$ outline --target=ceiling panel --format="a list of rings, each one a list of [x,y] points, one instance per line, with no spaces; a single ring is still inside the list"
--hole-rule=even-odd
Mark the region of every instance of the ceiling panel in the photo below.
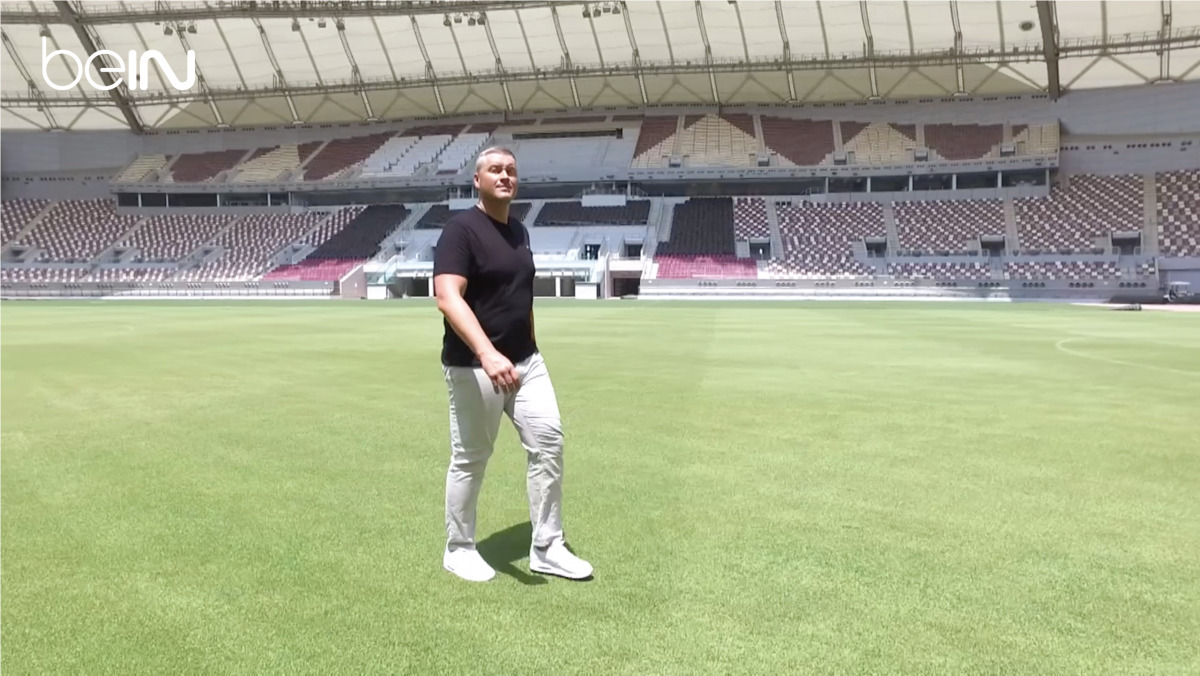
[[[416,35],[409,17],[375,17],[379,35],[379,40],[386,50],[387,55],[382,64],[373,60],[372,72],[382,72],[382,67],[387,65],[390,59],[390,65],[396,76],[402,79],[409,78],[419,79],[425,77],[426,66],[424,58],[417,46]],[[358,46],[356,42],[353,46],[357,58]],[[435,62],[434,67],[436,73],[439,64]],[[373,52],[374,46],[368,48]]]
[[[526,44],[516,11],[493,11],[488,13],[487,17],[497,49],[504,67],[508,70],[527,70],[535,67]]]
[[[686,62],[699,63],[704,62],[704,45],[695,4],[688,2],[661,2],[661,6],[671,46],[676,62]]]
[[[819,6],[829,40],[830,50],[834,55],[849,54],[864,54],[866,38],[863,26],[860,2],[821,2]]]
[[[1171,52],[1169,65],[1171,77],[1175,79],[1200,80],[1200,48],[1194,48],[1183,50],[1175,50]]]
[[[745,34],[746,47],[749,51],[751,59],[764,59],[781,57],[783,53],[783,40],[781,35],[778,17],[774,3],[754,2],[737,4]],[[726,26],[717,26],[716,30],[723,31],[731,29]],[[710,24],[710,33],[714,30]],[[797,46],[793,45],[791,49],[795,50]]]
[[[558,13],[562,31],[573,64],[577,66],[593,67],[598,65],[600,61],[598,50],[591,26],[592,18],[584,18],[578,10],[578,6],[565,6]],[[602,18],[593,19],[595,21],[606,21],[610,23],[615,20],[610,14]]]
[[[923,51],[944,50],[954,45],[954,26],[949,3],[915,2],[908,3],[914,44],[917,51]]]
[[[606,66],[633,64],[632,50],[623,14],[603,14],[598,18],[593,18],[592,22]]]
[[[964,48],[993,48],[999,45],[1001,40],[1001,27],[1000,3],[992,2],[961,2],[957,4]],[[1019,3],[1008,3],[1015,5]]]
[[[557,69],[563,66],[563,53],[554,24],[551,12],[548,8],[521,8],[519,11],[526,38],[528,42],[528,50],[532,53],[535,66],[545,70]]]
[[[261,22],[270,45],[281,71],[290,85],[317,84],[317,76],[313,60],[309,56],[299,31],[293,31],[291,21],[284,19],[266,19]]]
[[[782,10],[786,30],[793,58],[812,57],[825,57],[829,55],[816,5],[808,3],[783,3]]]
[[[656,63],[667,63],[670,59],[670,51],[663,23],[658,10],[659,2],[640,2],[628,4],[635,41],[643,62]]]
[[[714,59],[723,60],[744,60],[746,48],[738,22],[738,10],[735,5],[727,2],[701,2],[701,8],[705,29],[711,48]],[[747,9],[753,8],[753,3],[744,3]]]

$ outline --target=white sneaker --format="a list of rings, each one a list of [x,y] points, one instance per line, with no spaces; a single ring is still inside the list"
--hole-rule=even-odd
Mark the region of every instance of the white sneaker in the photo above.
[[[485,582],[491,580],[495,575],[494,569],[473,549],[457,549],[453,551],[448,550],[444,553],[443,562],[443,567],[448,571],[465,580],[476,582]]]
[[[556,541],[545,549],[532,547],[530,551],[530,570],[535,572],[555,575],[571,579],[584,579],[593,575],[593,567],[589,563],[581,559],[568,550],[562,541]]]

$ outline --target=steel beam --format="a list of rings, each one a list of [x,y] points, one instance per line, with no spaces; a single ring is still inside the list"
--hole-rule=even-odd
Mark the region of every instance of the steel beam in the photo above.
[[[131,130],[141,134],[145,128],[138,113],[128,98],[128,83],[123,81],[118,85],[111,74],[105,70],[114,67],[105,55],[97,55],[96,60],[100,79],[108,89],[108,94],[124,117]],[[93,38],[92,34],[84,24],[79,21],[76,13],[69,2],[62,0],[56,0],[54,4],[63,23],[68,24],[75,32],[87,54],[95,54],[102,49]],[[3,19],[8,22],[9,11],[5,10]]]
[[[641,72],[647,75],[707,74],[710,70],[717,73],[777,72],[781,70],[820,71],[866,68],[872,63],[881,68],[903,68],[929,66],[953,66],[960,58],[966,63],[1034,63],[1044,59],[1042,50],[1025,50],[1002,53],[997,49],[974,48],[957,55],[950,50],[937,50],[912,54],[905,50],[886,52],[875,51],[874,59],[853,55],[824,58],[762,59],[751,61],[713,59],[712,63],[641,63]],[[212,88],[209,93],[215,100],[242,100],[254,98],[345,93],[357,93],[359,86],[368,91],[386,91],[473,84],[626,75],[636,79],[640,70],[628,64],[610,65],[605,68],[535,69],[507,69],[503,72],[482,72],[466,76],[411,78],[401,82],[388,78],[361,81],[328,81],[323,85],[236,87]],[[1107,42],[1082,40],[1061,44],[1056,51],[1063,57],[1079,57],[1139,53],[1157,53],[1163,42],[1153,33],[1146,36],[1133,36],[1121,42]],[[67,107],[94,105],[96,101],[79,92],[44,92],[44,100],[40,101],[26,92],[3,92],[2,100],[5,105],[34,107],[40,105]],[[158,91],[142,95],[131,93],[129,101],[134,104],[183,104],[205,100],[204,94],[197,91]],[[1200,48],[1200,28],[1186,33],[1177,31],[1168,41],[1174,49]]]
[[[82,4],[79,20],[86,25],[106,25],[160,22],[181,22],[228,18],[284,19],[300,18],[441,15],[449,11],[467,13],[519,9],[513,2],[409,2],[378,0],[371,2],[294,1],[222,2],[214,6],[201,2],[145,2],[122,8],[117,2],[88,1]],[[6,8],[3,14],[4,24],[53,24],[70,22],[59,14],[33,9]],[[522,1],[519,8],[569,7],[585,4],[581,2]]]
[[[1058,32],[1054,16],[1053,8],[1048,0],[1037,0],[1036,4],[1041,27],[1043,54],[1047,71],[1048,92],[1052,100],[1057,100],[1061,95],[1059,64],[1060,51],[1058,44]]]

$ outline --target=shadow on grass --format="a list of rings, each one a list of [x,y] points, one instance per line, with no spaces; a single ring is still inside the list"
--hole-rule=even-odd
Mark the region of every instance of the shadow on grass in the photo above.
[[[514,562],[528,559],[532,535],[532,525],[528,522],[522,522],[492,534],[483,540],[478,542],[476,546],[479,553],[499,574],[509,575],[522,584],[531,585],[547,584],[548,580],[541,576],[529,573],[526,565],[519,568]]]

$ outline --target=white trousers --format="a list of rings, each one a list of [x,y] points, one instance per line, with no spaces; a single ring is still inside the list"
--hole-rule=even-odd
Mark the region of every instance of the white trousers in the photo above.
[[[519,378],[519,387],[512,394],[498,391],[482,368],[443,367],[449,393],[451,457],[446,482],[446,507],[447,550],[475,547],[477,503],[488,461],[494,449],[502,414],[509,416],[527,455],[527,487],[534,547],[544,547],[563,537],[561,510],[563,469],[563,434],[557,400],[545,362],[538,352],[515,365]]]

